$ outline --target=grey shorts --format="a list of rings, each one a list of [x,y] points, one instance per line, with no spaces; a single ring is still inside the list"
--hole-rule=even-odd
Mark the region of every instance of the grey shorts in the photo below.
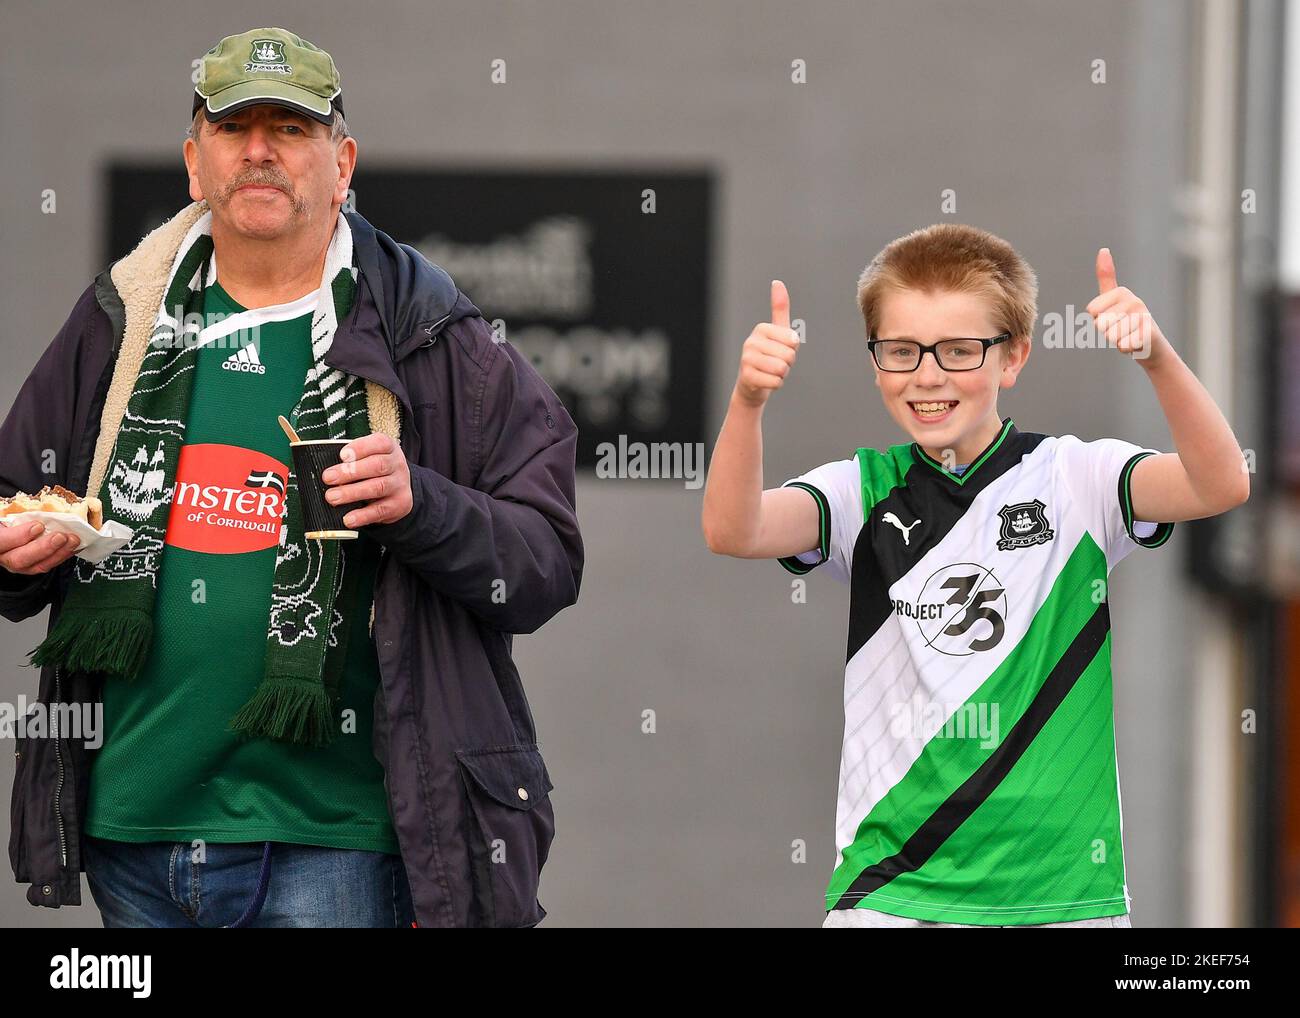
[[[924,920],[898,916],[864,908],[855,908],[829,911],[822,928],[910,928],[943,927],[978,928],[975,924],[962,924]],[[1128,913],[1122,915],[1061,922],[1034,924],[1020,924],[1030,928],[1053,927],[1098,928],[1132,928]]]

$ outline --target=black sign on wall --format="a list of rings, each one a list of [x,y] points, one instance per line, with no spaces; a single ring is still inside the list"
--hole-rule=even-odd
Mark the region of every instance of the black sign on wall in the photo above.
[[[578,465],[592,467],[601,443],[694,443],[702,441],[711,296],[713,181],[709,171],[620,170],[616,171],[387,170],[359,168],[353,180],[355,210],[377,227],[444,268],[503,336],[526,355],[562,399],[579,427]],[[106,260],[123,257],[144,235],[190,202],[183,164],[116,165],[110,168]]]

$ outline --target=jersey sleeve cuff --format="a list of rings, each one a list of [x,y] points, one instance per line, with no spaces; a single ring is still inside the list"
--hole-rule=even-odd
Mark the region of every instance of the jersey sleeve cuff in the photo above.
[[[1157,522],[1153,533],[1146,536],[1139,536],[1134,529],[1130,483],[1133,469],[1139,461],[1156,453],[1149,451],[1144,451],[1136,454],[1127,461],[1121,471],[1118,484],[1118,496],[1126,532],[1130,538],[1141,547],[1156,548],[1164,544],[1172,534],[1175,525],[1170,522]]]
[[[819,512],[819,541],[817,549],[819,556],[817,561],[809,563],[796,556],[781,557],[776,561],[787,570],[797,575],[803,575],[827,561],[830,556],[831,522],[831,511],[829,501],[823,492],[815,486],[805,482],[793,481],[782,486],[802,488],[811,494],[817,504]]]

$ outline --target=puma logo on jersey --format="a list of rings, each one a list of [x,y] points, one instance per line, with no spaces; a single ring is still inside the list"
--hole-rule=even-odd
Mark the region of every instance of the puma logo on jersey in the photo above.
[[[898,517],[892,512],[886,512],[882,518],[882,522],[889,523],[898,529],[903,535],[904,542],[905,546],[910,544],[910,530],[919,524],[922,520],[918,519],[909,525],[904,526]]]

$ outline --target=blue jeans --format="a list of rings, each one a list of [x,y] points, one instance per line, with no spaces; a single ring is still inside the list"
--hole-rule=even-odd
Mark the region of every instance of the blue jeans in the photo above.
[[[401,856],[388,853],[273,842],[241,843],[206,843],[198,862],[190,842],[125,842],[83,836],[84,866],[92,895],[106,927],[411,927],[414,920],[410,892]]]

